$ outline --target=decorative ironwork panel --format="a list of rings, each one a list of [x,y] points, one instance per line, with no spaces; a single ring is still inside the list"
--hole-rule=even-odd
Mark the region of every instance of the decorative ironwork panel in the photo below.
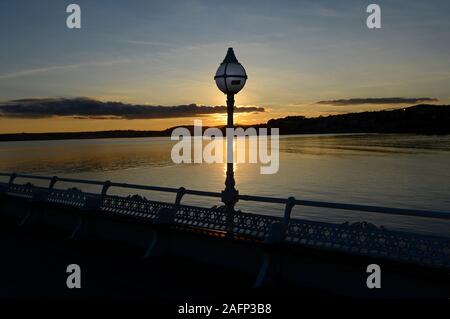
[[[234,228],[233,230],[235,234],[244,235],[254,237],[260,239],[264,239],[268,237],[269,233],[269,228],[272,223],[279,221],[281,221],[281,218],[270,216],[244,213],[237,211],[234,217]]]
[[[48,195],[47,200],[50,203],[71,206],[75,207],[80,208],[84,206],[86,201],[86,196],[80,189],[76,188],[73,188],[65,190],[52,190],[50,194]]]
[[[338,250],[356,254],[424,264],[448,267],[450,266],[450,239],[438,237],[394,231],[390,231],[382,227],[376,227],[375,225],[364,222],[351,224],[345,223],[340,225],[327,223],[299,220],[291,220],[288,226],[287,235],[286,239],[288,242],[321,248]]]
[[[287,243],[346,252],[354,254],[385,258],[401,261],[450,268],[450,238],[432,236],[388,230],[365,222],[350,224],[336,224],[295,219],[291,219],[287,227],[285,239]],[[218,231],[222,232],[226,231],[228,226],[226,210],[224,206],[218,207],[206,208],[152,201],[138,195],[125,197],[108,195],[103,197],[97,196],[101,204],[101,210],[106,213],[124,216],[139,220],[152,221],[157,218],[162,209],[176,210],[174,220],[175,225],[188,226],[195,231],[204,232],[217,237]],[[68,205],[79,208],[85,207],[87,200],[87,194],[76,188],[65,190],[53,189],[47,197],[45,188],[36,187],[30,183],[22,185],[0,183],[6,193],[15,196],[32,199],[42,192],[48,203]],[[264,240],[268,238],[271,225],[276,222],[281,222],[282,218],[278,217],[245,213],[238,211],[233,215],[233,233],[238,238],[242,236],[251,237],[257,240]]]
[[[171,204],[148,200],[144,197],[137,195],[125,197],[113,196],[105,196],[102,203],[101,210],[104,212],[131,217],[144,219],[148,219],[153,220],[157,215],[160,209],[165,208],[171,208],[174,206]]]
[[[31,183],[27,183],[22,185],[16,184],[14,184],[10,185],[7,191],[11,195],[23,197],[28,199],[32,199],[35,190],[35,186]]]
[[[181,205],[178,209],[175,215],[175,223],[186,226],[199,227],[222,231],[226,230],[227,222],[226,213],[223,207],[203,208],[191,206],[187,206]]]

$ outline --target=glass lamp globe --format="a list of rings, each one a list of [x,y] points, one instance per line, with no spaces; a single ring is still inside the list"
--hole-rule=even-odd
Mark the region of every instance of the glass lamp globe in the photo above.
[[[247,79],[247,75],[245,70],[243,66],[239,63],[234,53],[233,48],[229,48],[226,57],[220,65],[218,69],[214,78],[217,86],[223,93],[228,94],[237,94],[243,88],[245,84]]]

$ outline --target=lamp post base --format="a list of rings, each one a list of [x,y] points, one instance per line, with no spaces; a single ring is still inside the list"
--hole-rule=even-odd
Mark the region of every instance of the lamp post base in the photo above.
[[[222,202],[226,205],[227,223],[227,237],[232,237],[233,233],[234,225],[234,215],[235,211],[234,207],[238,200],[239,192],[235,188],[235,184],[233,167],[233,163],[227,163],[227,175],[225,183],[226,187],[224,191],[222,191]]]
[[[225,205],[227,222],[227,230],[226,237],[230,239],[233,235],[234,230],[234,226],[235,204],[237,203],[238,199],[239,192],[237,190],[233,189],[231,190],[226,190],[222,191],[222,201]]]

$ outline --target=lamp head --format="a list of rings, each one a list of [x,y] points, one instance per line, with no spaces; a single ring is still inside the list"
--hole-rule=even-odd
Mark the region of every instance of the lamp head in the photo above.
[[[229,48],[225,58],[219,67],[214,78],[217,86],[223,93],[228,94],[236,94],[241,91],[245,84],[247,79],[247,75],[245,70],[243,66],[239,63],[234,53],[233,48]]]

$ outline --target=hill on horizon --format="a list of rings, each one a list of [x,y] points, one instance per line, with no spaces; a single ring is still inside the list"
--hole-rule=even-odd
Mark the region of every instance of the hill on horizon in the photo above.
[[[399,109],[375,111],[369,111],[336,115],[322,116],[312,118],[308,118],[301,116],[290,116],[278,119],[272,119],[268,121],[267,127],[280,128],[280,134],[304,134],[337,133],[404,133],[427,134],[450,134],[450,105],[419,104],[414,106]]]

